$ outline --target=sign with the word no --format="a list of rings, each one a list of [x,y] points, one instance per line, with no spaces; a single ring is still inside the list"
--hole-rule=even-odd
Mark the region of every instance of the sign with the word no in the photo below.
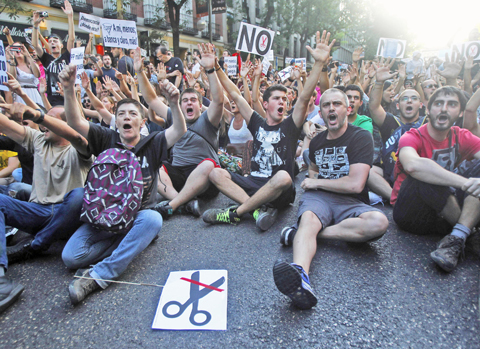
[[[249,24],[242,22],[240,28],[238,38],[237,37],[236,50],[239,51],[248,52],[264,56],[268,54],[272,47],[275,33],[273,31],[257,26]]]
[[[227,270],[197,270],[195,271],[187,271],[171,272],[163,289],[152,326],[153,329],[176,330],[227,330]]]

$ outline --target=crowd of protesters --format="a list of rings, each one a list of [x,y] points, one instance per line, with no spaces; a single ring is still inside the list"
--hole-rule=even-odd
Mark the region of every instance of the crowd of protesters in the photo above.
[[[7,28],[3,31],[7,38],[8,91],[2,93],[0,120],[2,169],[0,175],[0,312],[15,302],[25,287],[5,277],[9,265],[42,255],[56,240],[67,240],[61,257],[68,268],[77,271],[68,288],[71,304],[79,303],[97,289],[108,287],[161,232],[163,220],[187,214],[202,218],[208,224],[239,224],[250,214],[262,232],[273,226],[279,212],[289,208],[302,188],[296,221],[279,233],[282,245],[293,246],[293,262],[277,260],[272,268],[275,284],[299,309],[311,309],[318,301],[307,275],[319,241],[327,239],[366,243],[382,238],[390,223],[376,204],[393,205],[393,221],[403,230],[413,234],[438,234],[440,242],[430,258],[443,270],[452,272],[465,250],[480,253],[480,241],[476,228],[480,220],[480,128],[478,122],[480,102],[480,72],[472,57],[448,56],[443,59],[422,59],[417,51],[409,63],[387,58],[364,59],[362,47],[352,52],[353,63],[346,68],[330,59],[334,42],[326,32],[316,32],[315,47],[306,47],[314,62],[309,70],[293,61],[286,78],[271,68],[264,75],[262,60],[247,59],[239,62],[236,76],[230,76],[224,59],[212,44],[202,44],[183,61],[162,45],[151,59],[142,57],[140,48],[129,50],[114,48],[102,55],[91,53],[91,41],[87,44],[81,83],[76,85],[77,67],[70,63],[70,50],[76,45],[71,4],[67,0],[63,9],[70,25],[66,48],[57,34],[44,39],[39,32],[40,14],[33,12],[32,46],[13,41]],[[139,189],[127,195],[130,201],[138,194],[138,207],[131,214],[126,207],[115,207],[125,226],[108,226],[84,207],[90,204],[90,191],[101,188],[95,171],[105,171],[105,157],[133,155]],[[221,192],[237,204],[203,211],[202,203],[216,197]],[[16,230],[26,233],[21,239],[6,238]],[[297,175],[306,177],[296,189],[295,180]],[[118,189],[109,196],[128,194]]]

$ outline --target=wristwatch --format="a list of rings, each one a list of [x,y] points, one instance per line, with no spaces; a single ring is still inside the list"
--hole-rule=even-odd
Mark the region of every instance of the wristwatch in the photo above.
[[[215,72],[215,68],[210,68],[212,69],[206,70],[204,71],[208,74],[212,74],[211,73]]]
[[[39,108],[40,109],[35,109],[41,113],[39,117],[35,120],[32,120],[34,123],[39,124],[43,122],[44,120],[45,114],[43,110]]]

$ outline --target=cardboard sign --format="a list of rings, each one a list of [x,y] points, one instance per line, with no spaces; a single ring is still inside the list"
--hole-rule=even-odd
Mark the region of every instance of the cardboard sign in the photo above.
[[[263,67],[262,72],[262,74],[266,76],[268,72],[269,68],[271,65],[270,61],[265,57],[264,58],[262,62]]]
[[[281,79],[282,82],[289,78],[290,77],[291,69],[292,71],[292,66],[288,66],[288,67],[282,70],[278,73],[278,75]]]
[[[268,61],[273,61],[274,59],[274,52],[273,50],[269,50],[269,52],[263,57],[267,58]]]
[[[152,326],[152,329],[190,330],[227,330],[227,270],[197,270],[195,271],[187,271],[171,272],[163,289]]]
[[[233,56],[228,56],[230,57],[224,57],[224,62],[227,66],[227,72],[228,76],[236,76],[237,74],[237,57]]]
[[[7,69],[6,56],[4,46],[2,41],[0,39],[0,90],[7,91],[9,91],[8,87],[3,85],[3,83],[8,81]]]
[[[465,57],[465,58],[473,56],[474,61],[480,61],[480,41],[471,41],[469,42],[461,43],[457,43],[452,45],[450,55],[453,51],[456,55],[460,55],[460,57]],[[445,59],[445,55],[440,58]]]
[[[249,52],[263,56],[267,54],[271,50],[275,33],[273,31],[257,26],[241,22],[239,33],[237,40],[236,46],[236,50],[239,51]]]
[[[137,30],[135,21],[130,21],[111,19],[101,18],[101,24],[104,46],[107,47],[117,47],[129,49],[135,49],[138,45],[138,41]]]
[[[77,66],[76,79],[75,84],[81,84],[81,79],[80,75],[84,72],[84,67],[83,63],[85,47],[79,47],[77,48],[72,48],[70,52],[71,53],[70,62],[71,63],[76,65]]]
[[[403,58],[406,50],[406,40],[401,40],[385,38],[380,38],[377,50],[377,56],[396,58]]]
[[[78,27],[83,30],[97,35],[100,35],[100,22],[101,18],[96,16],[83,13],[79,13],[79,22]]]

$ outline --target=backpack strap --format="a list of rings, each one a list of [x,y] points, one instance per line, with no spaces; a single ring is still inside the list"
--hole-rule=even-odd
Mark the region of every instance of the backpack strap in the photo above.
[[[156,136],[161,131],[156,131],[152,133],[151,133],[147,136],[141,139],[137,144],[131,151],[135,154],[139,151]]]

